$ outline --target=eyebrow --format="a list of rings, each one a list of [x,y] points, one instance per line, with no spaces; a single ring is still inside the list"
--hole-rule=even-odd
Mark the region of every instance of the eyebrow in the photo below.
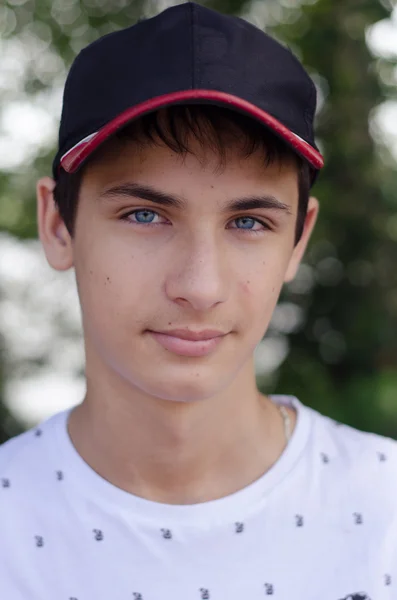
[[[154,188],[148,185],[142,185],[135,183],[124,183],[126,184],[117,185],[106,190],[100,194],[100,199],[112,199],[116,197],[123,196],[139,198],[145,200],[164,206],[181,210],[187,207],[187,200],[181,196],[168,194]],[[278,200],[272,195],[252,195],[235,199],[230,201],[222,207],[222,212],[251,210],[260,208],[281,211],[291,215],[291,208],[286,204]]]

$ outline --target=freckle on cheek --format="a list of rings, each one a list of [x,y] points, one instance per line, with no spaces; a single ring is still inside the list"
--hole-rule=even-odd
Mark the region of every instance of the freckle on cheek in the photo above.
[[[250,282],[248,279],[247,281],[242,283],[242,287],[244,292],[246,293],[250,293]]]

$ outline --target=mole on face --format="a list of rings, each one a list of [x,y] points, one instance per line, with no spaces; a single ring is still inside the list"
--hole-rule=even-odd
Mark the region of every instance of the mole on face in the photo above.
[[[250,281],[248,280],[244,282],[242,282],[242,286],[243,290],[246,294],[250,294],[251,293],[250,286]]]

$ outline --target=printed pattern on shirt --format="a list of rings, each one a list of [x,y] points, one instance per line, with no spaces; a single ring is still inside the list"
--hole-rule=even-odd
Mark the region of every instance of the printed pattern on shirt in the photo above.
[[[50,561],[52,553],[57,552],[57,544],[62,544],[62,538],[54,536],[44,526],[30,532],[27,538],[26,542],[41,561],[44,556]],[[370,511],[365,509],[360,500],[354,504],[343,504],[344,513],[339,513],[339,518],[343,520],[344,526],[348,526],[353,537],[356,532],[359,540],[362,532],[368,528],[371,517]],[[284,516],[285,531],[299,529],[294,540],[305,540],[306,530],[313,527],[313,514],[306,512],[304,505],[300,504],[292,511]],[[46,472],[46,485],[56,487],[60,495],[74,489],[69,485],[73,479],[67,464],[61,460]],[[87,540],[94,547],[100,542],[100,554],[107,547],[111,547],[113,531],[109,531],[107,522],[97,517],[87,528],[86,533]],[[270,569],[263,578],[256,583],[257,595],[254,599],[266,596],[285,599],[285,591],[281,591],[285,577],[276,576]],[[236,539],[235,544],[238,548],[252,533],[251,523],[246,521],[242,513],[239,519],[230,521],[227,527],[227,534],[230,538],[230,542],[224,539],[225,549]],[[169,549],[178,545],[181,539],[180,532],[175,524],[164,520],[163,527],[152,528],[157,539],[157,545]],[[18,489],[19,482],[14,477],[13,471],[8,466],[0,474],[0,493],[11,502],[14,494],[27,493],[26,489]],[[322,473],[324,478],[331,474],[335,465],[335,449],[324,444],[324,449],[319,448],[315,456],[316,468]],[[204,577],[203,586],[185,590],[185,596],[193,598],[195,589],[198,600],[225,600],[212,584],[212,579]],[[325,600],[378,600],[364,591],[346,590],[345,595],[333,596]],[[389,455],[381,446],[378,450],[373,450],[371,461],[379,472],[387,468]],[[376,589],[392,587],[394,579],[391,572],[378,573],[378,581],[374,582]],[[130,591],[124,600],[151,600],[150,595],[143,585],[140,591]],[[80,589],[72,589],[64,591],[66,600],[86,600],[81,594]],[[41,427],[32,431],[35,438],[45,438],[46,430]],[[140,585],[138,579],[135,586],[139,589]],[[317,521],[321,516],[321,511],[317,516]],[[129,589],[134,589],[133,582]],[[390,453],[390,464],[393,459]],[[44,440],[38,440],[38,445]]]

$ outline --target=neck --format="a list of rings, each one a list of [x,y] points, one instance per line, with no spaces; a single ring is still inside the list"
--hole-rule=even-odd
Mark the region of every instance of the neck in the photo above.
[[[117,393],[107,393],[103,386],[94,386],[87,378],[87,394],[82,404],[75,408],[69,418],[69,434],[79,454],[96,472],[116,486],[138,496],[166,504],[192,504],[224,497],[250,484],[271,468],[285,448],[286,443],[282,418],[278,409],[269,398],[258,393],[254,377],[248,387],[244,378],[230,389],[214,397],[191,403],[169,401],[133,393],[121,396],[116,402]],[[294,425],[294,411],[290,410],[291,431]]]

